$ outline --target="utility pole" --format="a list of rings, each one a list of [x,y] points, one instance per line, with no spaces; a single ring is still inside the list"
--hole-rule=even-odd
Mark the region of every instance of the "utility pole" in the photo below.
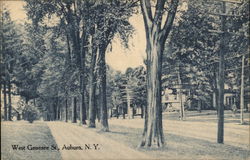
[[[216,0],[216,2],[221,2],[221,13],[209,13],[212,15],[221,17],[221,29],[220,31],[214,30],[209,31],[220,34],[221,34],[220,48],[219,57],[218,79],[218,111],[217,109],[218,116],[218,120],[217,139],[217,143],[224,143],[224,85],[225,67],[225,62],[224,55],[226,52],[226,44],[225,39],[226,41],[226,35],[229,34],[226,29],[226,17],[230,17],[231,16],[235,17],[239,15],[231,15],[226,13],[226,3],[236,3],[241,4],[241,1],[235,0]]]
[[[224,61],[225,47],[225,36],[226,28],[225,24],[226,18],[225,16],[221,16],[221,29],[223,33],[222,32],[221,39],[219,57],[219,71],[218,76],[219,74],[218,81],[219,79],[218,98],[218,124],[217,139],[217,143],[224,143],[224,74],[225,66]],[[225,14],[226,12],[226,5],[224,1],[222,3],[222,14]]]
[[[244,66],[245,68],[244,63],[245,56],[243,53],[242,58],[242,64],[241,79],[241,84],[240,99],[240,108],[241,112],[240,116],[241,124],[244,124],[243,112],[244,110]]]

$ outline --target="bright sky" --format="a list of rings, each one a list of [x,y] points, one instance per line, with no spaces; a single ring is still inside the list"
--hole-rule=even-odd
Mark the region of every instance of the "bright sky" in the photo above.
[[[145,57],[145,35],[144,31],[143,20],[141,15],[138,15],[131,17],[130,21],[131,23],[135,28],[135,33],[130,41],[129,49],[124,49],[121,44],[119,39],[115,38],[112,43],[112,50],[107,53],[106,57],[106,61],[113,69],[118,70],[124,72],[128,67],[132,67],[133,68],[143,64],[143,57]],[[6,1],[2,2],[2,3],[6,4],[10,11],[12,20],[16,21],[18,23],[23,23],[27,20],[25,11],[23,7],[25,3],[21,1]]]

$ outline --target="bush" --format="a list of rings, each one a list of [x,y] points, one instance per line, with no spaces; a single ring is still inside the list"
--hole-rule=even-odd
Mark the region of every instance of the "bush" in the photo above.
[[[37,108],[33,106],[27,104],[24,108],[23,112],[25,117],[25,120],[30,121],[28,122],[33,123],[33,121],[37,119],[38,118],[38,114],[39,112]]]

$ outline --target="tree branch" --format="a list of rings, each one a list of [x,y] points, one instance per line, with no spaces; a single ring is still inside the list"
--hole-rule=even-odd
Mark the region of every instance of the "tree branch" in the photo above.
[[[161,38],[166,39],[169,33],[173,23],[176,13],[179,1],[180,0],[171,0],[170,9],[168,12],[168,14],[164,25],[160,33],[161,37]]]
[[[161,27],[162,15],[163,15],[162,11],[163,13],[164,6],[166,1],[164,0],[157,0],[157,2],[155,12],[154,23],[158,25],[157,26]]]
[[[152,25],[152,20],[153,22],[151,7],[150,0],[140,0],[141,7],[142,11],[145,24],[145,27],[147,27],[146,29]]]

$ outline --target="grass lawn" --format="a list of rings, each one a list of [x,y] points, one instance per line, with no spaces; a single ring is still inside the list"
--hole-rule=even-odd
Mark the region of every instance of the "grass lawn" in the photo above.
[[[227,123],[225,129],[225,144],[220,144],[216,143],[216,132],[217,124],[215,120],[208,120],[211,115],[204,115],[199,117],[195,117],[195,121],[199,121],[199,123],[193,121],[192,117],[186,121],[172,120],[165,120],[164,125],[165,128],[164,132],[165,138],[165,148],[159,150],[153,149],[154,150],[144,149],[138,148],[142,138],[143,124],[143,120],[139,119],[124,120],[112,118],[113,119],[109,120],[110,132],[105,132],[107,133],[100,132],[100,134],[107,136],[107,137],[125,144],[130,147],[141,151],[153,157],[156,157],[160,159],[201,159],[205,159],[246,160],[250,160],[249,139],[249,126],[246,125],[244,126],[239,125],[237,121],[231,124],[228,120],[232,117],[228,116],[226,119]],[[216,114],[212,117],[216,119]],[[204,118],[207,121],[203,121]],[[98,132],[98,129],[95,130]]]
[[[56,145],[56,143],[53,138],[48,127],[45,123],[37,121],[33,122],[32,124],[25,121],[20,121],[18,122],[1,122],[1,159],[4,160],[60,160],[61,158],[59,151],[48,149],[50,150],[27,150],[27,146],[29,145],[36,146],[47,146]],[[25,146],[25,150],[14,150],[12,149],[12,145],[14,145]]]
[[[101,133],[101,134],[105,135],[110,138],[125,144],[130,147],[142,151],[151,156],[156,157],[160,159],[200,159],[213,159],[238,160],[243,159],[241,160],[246,160],[250,158],[249,152],[250,151],[239,147],[237,147],[224,144],[219,144],[204,140],[182,136],[177,135],[173,134],[165,133],[165,139],[166,147],[160,150],[139,149],[138,146],[142,138],[142,129],[129,128],[122,126],[114,125],[110,125],[111,132]]]

